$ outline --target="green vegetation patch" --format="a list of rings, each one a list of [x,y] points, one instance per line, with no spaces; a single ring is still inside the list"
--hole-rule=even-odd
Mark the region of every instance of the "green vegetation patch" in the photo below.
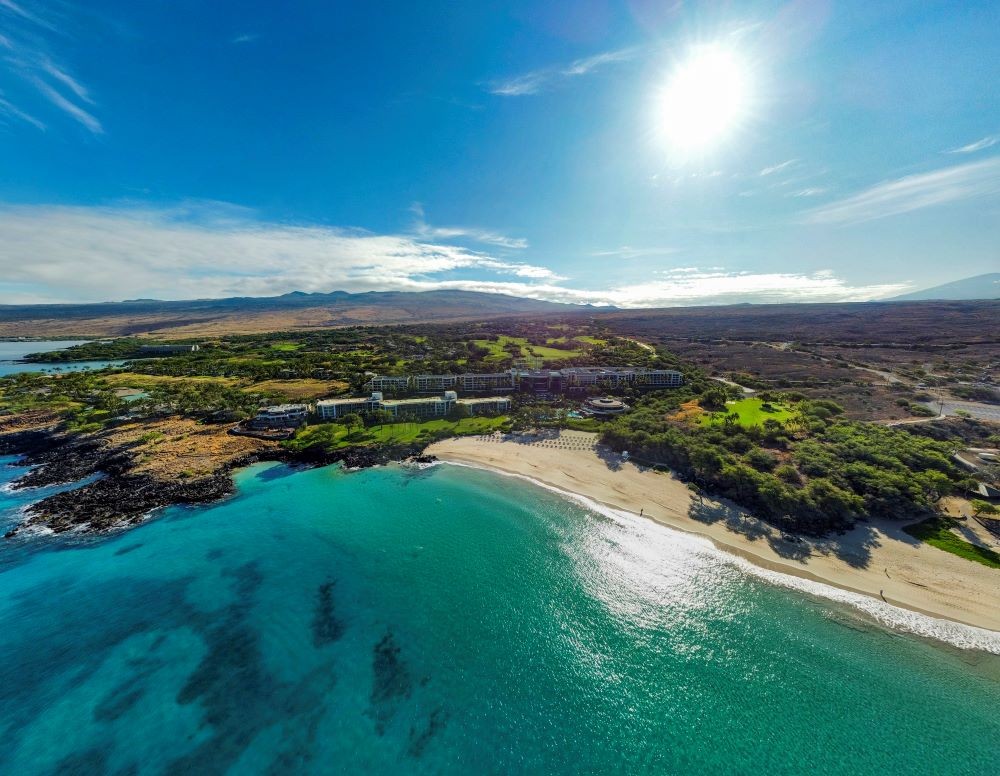
[[[294,438],[284,443],[287,447],[299,451],[318,446],[332,451],[352,446],[407,444],[422,441],[428,442],[445,437],[493,433],[498,430],[506,430],[509,426],[509,419],[505,416],[492,417],[476,417],[456,419],[438,419],[422,422],[385,424],[380,426],[363,427],[359,426],[352,427],[337,423],[318,424],[301,429]]]
[[[583,355],[583,351],[576,349],[562,349],[537,345],[528,345],[526,348],[529,354],[545,360],[561,360],[575,358],[579,357]]]
[[[1000,554],[990,549],[975,545],[960,538],[951,529],[955,521],[940,517],[933,517],[929,519],[903,528],[906,533],[932,546],[953,554],[982,564],[992,568],[1000,569]]]
[[[274,343],[270,345],[271,349],[281,352],[293,352],[299,350],[304,346],[300,343],[283,342],[281,343]]]
[[[484,361],[496,361],[501,362],[512,358],[512,352],[504,347],[509,346],[520,348],[526,348],[528,344],[527,338],[502,335],[495,340],[487,339],[475,339],[470,342],[475,346],[489,351],[489,355],[485,357]]]
[[[739,400],[727,402],[725,412],[707,412],[698,416],[698,422],[704,425],[717,425],[724,424],[728,415],[734,414],[738,416],[737,423],[744,428],[757,427],[763,426],[764,422],[768,419],[783,423],[792,418],[794,413],[787,405],[779,402],[768,402],[756,397],[750,397]]]

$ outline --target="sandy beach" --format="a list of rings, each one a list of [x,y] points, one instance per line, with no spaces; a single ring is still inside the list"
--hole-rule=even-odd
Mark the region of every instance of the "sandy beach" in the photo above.
[[[540,482],[711,540],[718,548],[741,557],[759,567],[801,577],[883,600],[890,604],[936,617],[1000,632],[1000,572],[917,541],[902,531],[899,522],[877,521],[861,524],[845,535],[800,542],[783,541],[778,530],[726,504],[700,497],[671,475],[636,465],[597,445],[596,434],[564,431],[531,437],[467,437],[444,440],[429,447],[427,452],[444,461],[469,464],[529,477]]]

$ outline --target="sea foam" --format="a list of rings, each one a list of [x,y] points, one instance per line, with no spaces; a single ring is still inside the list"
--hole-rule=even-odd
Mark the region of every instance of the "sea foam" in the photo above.
[[[1000,655],[1000,632],[935,617],[893,605],[865,595],[820,582],[760,567],[748,560],[719,548],[706,537],[672,528],[628,511],[608,506],[586,496],[562,489],[528,476],[481,465],[461,462],[442,461],[441,464],[482,470],[527,481],[626,526],[635,526],[639,520],[643,526],[651,525],[662,531],[681,536],[692,542],[692,547],[738,569],[747,575],[771,584],[849,606],[869,617],[883,627],[944,643],[965,650],[974,650]]]

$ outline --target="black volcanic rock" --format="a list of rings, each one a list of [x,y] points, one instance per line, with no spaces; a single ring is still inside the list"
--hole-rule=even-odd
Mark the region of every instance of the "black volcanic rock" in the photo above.
[[[229,473],[234,469],[262,460],[279,460],[311,466],[325,465],[338,462],[349,468],[362,468],[419,457],[423,446],[415,444],[381,447],[356,447],[331,452],[316,448],[295,452],[274,448],[223,463],[212,475],[196,479],[166,480],[134,472],[136,459],[128,448],[115,448],[98,439],[48,431],[24,431],[0,434],[0,454],[15,454],[23,456],[20,464],[33,466],[12,485],[16,488],[38,487],[74,482],[98,474],[103,475],[100,479],[44,498],[27,508],[25,522],[7,533],[6,538],[14,537],[23,526],[43,525],[57,533],[75,529],[86,532],[103,531],[138,524],[152,511],[171,505],[208,503],[232,495],[235,486]]]
[[[44,525],[57,533],[76,528],[83,528],[89,531],[100,531],[140,522],[150,511],[170,505],[213,502],[231,494],[234,487],[232,480],[226,473],[190,481],[182,480],[167,482],[143,475],[130,475],[107,477],[79,488],[52,495],[29,507],[27,525]]]

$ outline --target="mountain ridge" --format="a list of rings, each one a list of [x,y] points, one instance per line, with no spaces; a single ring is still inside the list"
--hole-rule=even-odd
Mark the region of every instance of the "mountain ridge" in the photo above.
[[[906,294],[893,297],[885,301],[969,300],[982,299],[986,300],[1000,298],[1000,273],[985,273],[980,275],[964,278]]]
[[[374,291],[355,293],[340,291],[311,293],[298,291],[270,297],[228,297],[213,299],[174,300],[140,299],[90,303],[48,303],[29,305],[0,305],[0,337],[78,335],[82,338],[125,335],[206,336],[221,333],[249,333],[297,328],[318,328],[335,326],[440,322],[528,314],[587,312],[605,308],[539,300],[494,293],[446,289],[423,291]]]

